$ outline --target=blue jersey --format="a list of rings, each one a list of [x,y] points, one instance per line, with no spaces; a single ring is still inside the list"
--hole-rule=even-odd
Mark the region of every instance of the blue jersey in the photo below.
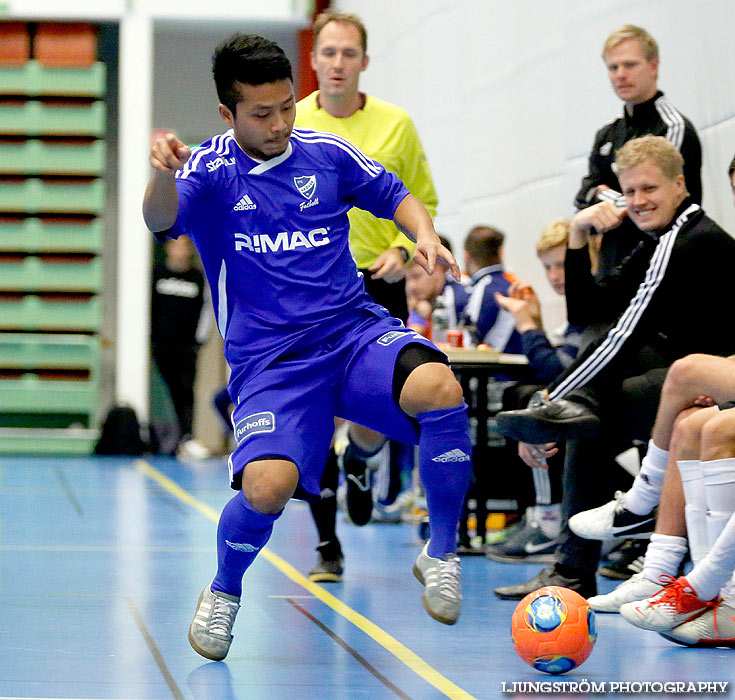
[[[347,212],[355,205],[378,217],[391,219],[408,192],[399,179],[342,138],[331,134],[305,129],[294,129],[286,152],[263,163],[248,157],[236,143],[232,130],[213,138],[194,150],[187,164],[176,176],[179,205],[177,221],[168,236],[189,235],[198,249],[210,284],[218,328],[225,341],[225,355],[232,369],[231,388],[235,396],[246,381],[295,344],[308,345],[328,331],[354,325],[357,313],[385,317],[388,313],[368,296],[349,249]]]

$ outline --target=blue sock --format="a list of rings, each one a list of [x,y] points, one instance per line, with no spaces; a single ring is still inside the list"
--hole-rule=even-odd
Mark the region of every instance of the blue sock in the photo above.
[[[430,539],[427,554],[432,557],[442,558],[447,554],[456,551],[457,527],[469,485],[472,468],[472,449],[469,433],[469,423],[466,402],[459,406],[419,413],[416,417],[420,427],[419,454],[419,474],[425,490],[430,523]]]
[[[225,506],[220,517],[217,536],[218,571],[211,585],[212,590],[222,592],[240,598],[242,591],[242,579],[245,572],[270,537],[274,522],[281,514],[266,514],[255,511],[245,497],[241,490]]]

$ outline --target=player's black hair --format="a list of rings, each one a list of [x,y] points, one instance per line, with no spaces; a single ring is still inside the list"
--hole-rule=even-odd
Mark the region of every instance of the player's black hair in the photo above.
[[[286,79],[292,80],[292,68],[289,60],[281,48],[275,43],[258,35],[235,33],[217,46],[212,58],[212,71],[219,100],[235,114],[237,102],[242,99],[235,83],[239,82],[251,85],[260,85]]]
[[[728,175],[730,180],[735,172],[735,158],[734,156],[732,160],[730,163],[728,170]]]

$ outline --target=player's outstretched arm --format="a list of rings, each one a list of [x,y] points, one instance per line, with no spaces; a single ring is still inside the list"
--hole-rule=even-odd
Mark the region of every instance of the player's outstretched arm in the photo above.
[[[437,261],[441,264],[446,265],[455,279],[459,282],[460,276],[460,269],[452,253],[442,245],[435,230],[429,213],[417,198],[409,194],[401,202],[395,212],[394,221],[397,227],[412,241],[416,242],[413,258],[428,274],[432,274]]]
[[[150,162],[154,169],[147,187],[143,204],[143,215],[148,228],[153,232],[163,231],[172,227],[176,221],[178,210],[178,196],[175,184],[175,172],[183,167],[191,155],[191,149],[182,142],[171,132],[153,136],[151,144]]]

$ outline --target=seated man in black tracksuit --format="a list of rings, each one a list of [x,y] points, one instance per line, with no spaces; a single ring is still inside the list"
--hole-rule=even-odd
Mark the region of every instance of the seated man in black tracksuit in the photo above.
[[[531,408],[498,414],[498,426],[503,433],[523,443],[528,466],[538,466],[557,440],[568,440],[563,489],[563,527],[556,563],[526,583],[498,588],[496,594],[504,598],[517,599],[544,585],[569,586],[587,597],[596,594],[595,574],[601,543],[573,536],[565,522],[571,515],[607,502],[611,497],[610,470],[599,467],[624,439],[648,439],[666,369],[674,360],[695,352],[722,355],[735,353],[735,326],[722,323],[718,300],[731,296],[730,277],[735,266],[735,240],[704,214],[687,194],[681,154],[663,137],[647,136],[629,141],[615,156],[627,209],[620,210],[607,201],[580,211],[571,222],[569,249],[565,260],[568,321],[582,325],[601,310],[618,318],[600,340],[588,347]],[[637,248],[609,275],[597,281],[592,277],[586,245],[591,233],[610,233],[628,216],[642,235]],[[691,276],[707,270],[707,284],[691,285]]]

